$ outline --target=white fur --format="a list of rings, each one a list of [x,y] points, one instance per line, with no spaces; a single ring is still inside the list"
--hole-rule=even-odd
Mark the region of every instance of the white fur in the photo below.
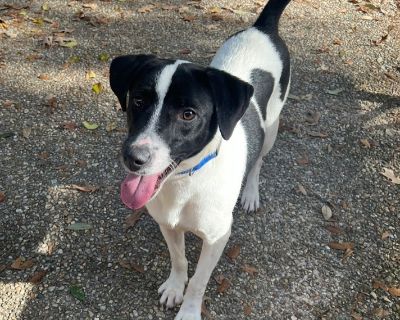
[[[180,164],[176,172],[190,168],[197,164],[203,157],[219,148],[219,155],[192,176],[173,175],[167,179],[158,194],[147,204],[147,208],[152,217],[158,222],[169,248],[172,266],[169,278],[161,286],[159,290],[161,297],[160,302],[170,308],[181,302],[183,297],[183,303],[175,320],[201,319],[201,304],[203,295],[212,272],[222,253],[230,234],[232,219],[232,212],[239,194],[246,167],[247,148],[245,132],[240,121],[236,127],[231,138],[227,141],[222,139],[219,131],[210,143],[196,156]],[[262,154],[248,177],[242,200],[246,209],[255,209],[259,204],[258,189],[258,178],[263,155],[267,153],[275,141],[279,114],[284,103],[279,99],[280,93],[279,79],[282,71],[282,63],[277,52],[268,36],[253,27],[229,39],[216,54],[211,66],[228,72],[250,83],[251,70],[257,68],[270,72],[275,80],[275,86],[268,106],[267,120],[263,121],[259,109],[259,114],[266,136]],[[184,250],[184,234],[188,230],[203,239],[203,247],[195,273],[189,282],[185,295],[183,296],[183,289],[187,280],[187,263]],[[167,91],[175,64],[165,71],[165,77],[161,73],[157,87],[160,98]]]

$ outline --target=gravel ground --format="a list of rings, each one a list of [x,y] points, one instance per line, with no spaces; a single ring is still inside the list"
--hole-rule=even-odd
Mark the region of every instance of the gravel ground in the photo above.
[[[129,212],[119,200],[119,183],[125,177],[118,158],[125,120],[108,85],[108,58],[127,53],[152,52],[164,57],[178,57],[205,64],[227,36],[247,26],[254,20],[261,1],[164,1],[156,7],[149,6],[147,1],[56,1],[45,3],[36,1],[0,3],[0,319],[173,319],[176,310],[164,311],[158,304],[157,288],[169,274],[167,247],[155,222],[144,214],[137,224],[128,228],[124,221]],[[292,94],[282,115],[281,128],[276,144],[263,166],[261,184],[262,210],[248,215],[239,208],[234,212],[235,222],[228,248],[241,248],[237,259],[222,256],[206,291],[207,319],[400,319],[400,189],[397,178],[400,174],[400,20],[398,1],[297,0],[291,3],[281,20],[281,32],[291,50],[293,62]],[[200,249],[200,240],[188,234],[187,253],[192,274]],[[88,130],[81,124],[84,120],[100,125],[96,130]],[[222,288],[217,282],[222,276],[229,280],[230,288]],[[97,82],[103,86],[98,95],[91,89]],[[323,208],[334,215],[326,220],[321,212]],[[395,174],[392,183],[382,172]],[[71,225],[85,230],[71,230]],[[86,187],[80,192],[75,185]]]

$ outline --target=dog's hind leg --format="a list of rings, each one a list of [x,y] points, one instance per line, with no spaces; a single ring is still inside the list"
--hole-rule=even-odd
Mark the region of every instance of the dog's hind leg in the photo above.
[[[260,155],[255,164],[248,174],[245,186],[242,192],[241,201],[242,206],[245,211],[249,212],[256,211],[259,207],[259,176],[262,163],[263,156],[267,155],[273,146],[276,139],[277,134],[279,125],[279,118],[269,126],[266,129],[265,134],[265,138],[262,150]]]
[[[185,255],[185,245],[184,232],[175,230],[160,225],[160,229],[167,243],[170,254],[172,269],[169,278],[162,284],[158,290],[158,293],[161,294],[160,303],[164,305],[168,308],[171,308],[178,304],[182,303],[185,285],[188,279],[187,273],[188,265]]]

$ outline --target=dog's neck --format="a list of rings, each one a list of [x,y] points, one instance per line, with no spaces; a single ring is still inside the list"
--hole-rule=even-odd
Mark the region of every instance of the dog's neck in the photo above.
[[[214,154],[218,154],[223,138],[218,130],[213,139],[209,142],[207,146],[200,151],[199,153],[192,157],[181,162],[176,169],[177,176],[185,176],[179,173],[187,173],[189,174],[191,170],[197,166],[202,163],[207,166],[206,162],[213,161],[213,158],[215,158]],[[196,167],[199,168],[195,171],[201,170],[202,166],[200,167]]]

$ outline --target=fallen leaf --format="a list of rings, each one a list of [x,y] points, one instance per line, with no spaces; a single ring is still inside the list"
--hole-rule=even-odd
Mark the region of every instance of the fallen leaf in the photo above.
[[[43,3],[41,7],[43,11],[49,11],[49,6],[47,2],[46,2],[44,3]]]
[[[218,283],[216,284],[221,284],[222,282],[225,278],[226,277],[222,274],[220,274],[216,276],[215,275],[214,280]]]
[[[383,308],[377,308],[373,310],[373,314],[374,316],[379,318],[383,318],[391,314],[390,313],[388,310],[384,310]]]
[[[53,95],[50,95],[46,97],[46,104],[49,108],[50,107],[51,112],[54,112],[57,107],[57,97]]]
[[[78,300],[83,302],[84,301],[86,300],[86,296],[84,290],[80,287],[76,285],[71,285],[69,289],[70,294]]]
[[[81,61],[81,58],[78,56],[72,56],[68,58],[67,63],[72,64],[77,63]]]
[[[296,192],[299,193],[304,194],[302,195],[307,196],[307,192],[305,188],[300,184],[298,184],[297,187]]]
[[[100,60],[102,62],[106,62],[110,59],[110,55],[107,53],[101,53],[100,55],[99,53],[98,60]]]
[[[363,320],[363,317],[357,313],[353,311],[351,314],[351,317],[356,320]]]
[[[32,128],[26,127],[22,129],[22,136],[27,139],[31,134]]]
[[[232,260],[234,260],[239,256],[241,247],[237,244],[235,244],[227,251],[226,255]]]
[[[79,222],[75,223],[74,223],[67,226],[66,229],[75,231],[90,230],[92,227],[92,225],[86,223],[82,223]]]
[[[40,153],[39,152],[38,157],[43,160],[47,160],[49,157],[49,153],[45,151],[44,151]]]
[[[215,14],[211,15],[211,20],[214,21],[223,21],[224,18],[223,15],[219,14]]]
[[[85,8],[95,10],[97,8],[97,4],[95,3],[86,3],[82,4],[82,7]]]
[[[94,192],[98,190],[99,188],[100,187],[86,185],[84,186],[73,184],[69,186],[69,189],[77,190],[83,192]]]
[[[304,166],[309,164],[310,162],[309,158],[307,154],[303,154],[302,156],[297,158],[297,162],[299,165],[303,165]]]
[[[360,144],[364,147],[369,149],[370,147],[371,149],[371,145],[368,139],[360,139]]]
[[[350,242],[344,242],[340,243],[336,242],[331,242],[327,244],[331,249],[338,250],[347,251],[345,250],[349,249],[353,250],[354,248],[354,243]]]
[[[9,101],[8,99],[3,102],[3,107],[8,108],[13,107],[11,106],[15,106],[16,103],[14,101],[10,100]]]
[[[41,26],[45,23],[44,22],[43,18],[35,18],[31,20],[33,21],[32,22],[37,25],[40,26]]]
[[[96,77],[96,73],[94,71],[90,70],[86,72],[85,78],[88,80]]]
[[[184,21],[189,22],[193,22],[196,18],[196,16],[187,14],[183,15],[181,17]]]
[[[11,268],[17,270],[23,270],[31,268],[34,264],[33,260],[29,259],[30,260],[26,260],[23,258],[19,257],[11,264]]]
[[[140,219],[143,214],[143,212],[142,210],[138,210],[134,212],[126,217],[124,223],[125,221],[125,224],[124,229],[126,230],[135,226],[136,224]]]
[[[76,123],[72,122],[65,122],[60,126],[64,129],[72,131],[73,130],[74,130],[78,128],[78,125]]]
[[[93,83],[92,90],[93,92],[97,94],[100,94],[102,92],[103,88],[101,83],[95,83],[94,85]]]
[[[243,307],[243,311],[245,316],[249,316],[252,312],[252,305],[248,303],[245,303]]]
[[[201,314],[203,314],[206,319],[210,319],[211,317],[211,315],[207,308],[204,300],[202,301],[201,310]]]
[[[336,226],[330,225],[332,226],[327,226],[326,229],[333,235],[340,235],[342,232],[340,228]]]
[[[389,72],[384,72],[384,75],[391,80],[396,81],[397,81],[397,76]]]
[[[308,130],[307,134],[312,137],[325,138],[329,137],[327,136],[329,135],[323,132],[309,131]]]
[[[84,160],[77,160],[76,162],[78,166],[82,168],[87,166],[87,162]]]
[[[6,196],[4,192],[0,192],[0,203],[4,202],[6,198]]]
[[[345,262],[349,257],[353,255],[354,251],[353,250],[348,248],[349,249],[346,249],[344,254],[342,258],[342,262]]]
[[[319,121],[321,117],[321,113],[317,111],[313,112],[309,111],[311,112],[307,112],[306,119],[305,117],[306,122],[310,125],[316,125]]]
[[[387,290],[391,295],[396,297],[400,297],[400,288],[392,287],[388,287]]]
[[[384,176],[390,180],[390,182],[394,183],[395,184],[400,184],[400,178],[396,176],[393,170],[392,169],[384,168],[383,167],[383,172],[380,172],[380,174]]]
[[[135,271],[140,273],[144,273],[144,271],[145,271],[143,266],[135,263],[131,261],[123,260],[119,260],[119,263],[121,266],[122,267],[129,270]]]
[[[221,294],[222,294],[226,292],[229,288],[231,284],[229,280],[226,278],[224,278],[219,286],[218,285],[217,292]]]
[[[5,265],[0,264],[0,273],[6,269],[8,267]]]
[[[325,92],[331,95],[338,95],[340,93],[344,91],[344,89],[342,88],[338,88],[336,89],[326,89]]]
[[[193,51],[187,48],[183,48],[185,49],[182,49],[178,52],[181,54],[185,54],[186,55],[191,53]]]
[[[60,38],[58,42],[61,47],[72,48],[76,47],[78,45],[77,41],[73,38]]]
[[[50,79],[49,75],[45,74],[41,74],[37,77],[41,80],[49,80]]]
[[[109,132],[114,131],[117,127],[117,123],[113,121],[108,123],[107,123],[106,127],[106,131]]]
[[[384,240],[385,240],[390,237],[391,233],[388,231],[384,231],[381,236],[381,239]]]
[[[154,4],[150,4],[139,8],[137,11],[137,12],[142,13],[149,13],[153,11],[156,6]]]
[[[242,266],[242,270],[247,273],[251,275],[252,276],[253,276],[258,273],[258,271],[255,267],[245,264],[246,265]]]
[[[47,271],[43,270],[39,271],[37,271],[29,278],[28,282],[32,283],[33,284],[37,284],[41,283],[44,277],[47,273]]]
[[[82,123],[85,128],[89,130],[94,130],[98,128],[99,126],[98,124],[87,122],[89,121],[83,121]]]
[[[321,211],[325,220],[327,220],[327,221],[331,219],[332,215],[332,211],[329,206],[325,205],[323,205],[321,209]]]

